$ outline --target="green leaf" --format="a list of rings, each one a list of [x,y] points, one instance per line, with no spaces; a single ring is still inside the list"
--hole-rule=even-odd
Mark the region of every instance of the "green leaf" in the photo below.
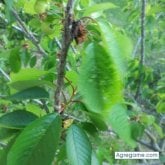
[[[66,74],[67,79],[69,79],[74,86],[77,86],[78,76],[78,74],[73,70],[69,71],[67,71]]]
[[[116,8],[117,6],[112,3],[102,3],[98,4],[95,4],[85,9],[84,14],[82,15],[87,16],[88,16],[93,13],[95,12],[99,12],[104,10]]]
[[[59,152],[57,153],[55,162],[58,164],[59,162],[65,160],[66,158],[66,143],[63,143],[62,146],[61,146],[58,148]]]
[[[29,64],[31,68],[35,66],[37,61],[37,57],[35,56],[34,56],[30,59],[30,63]]]
[[[93,123],[87,122],[82,122],[81,125],[83,129],[84,130],[88,133],[93,136],[96,136],[98,132],[97,129]]]
[[[92,148],[87,136],[83,130],[77,126],[76,125],[72,125],[69,129],[67,133],[66,143],[67,155],[68,158],[70,162],[70,164],[75,165],[91,165],[92,152]]]
[[[88,113],[89,118],[90,118],[93,123],[98,129],[103,131],[108,130],[108,127],[104,121],[102,116],[100,114],[94,113]]]
[[[92,160],[91,165],[101,165],[99,162],[99,161],[95,153],[96,152],[92,152]]]
[[[39,99],[43,98],[44,99],[49,97],[49,94],[44,88],[38,87],[37,86],[35,87],[28,88],[12,95],[8,98],[11,100],[19,100],[34,99]]]
[[[135,141],[132,138],[131,130],[131,126],[128,121],[128,116],[126,112],[126,110],[122,105],[118,104],[113,107],[112,106],[112,110],[109,115],[109,123],[114,131],[118,134],[120,138],[124,140],[126,143],[132,147],[135,147],[136,145]]]
[[[25,68],[27,69],[22,69],[17,73],[11,73],[10,77],[12,82],[27,80],[37,80],[48,73],[47,71],[37,69],[33,68]]]
[[[10,66],[12,71],[16,73],[20,70],[21,66],[21,59],[19,54],[20,52],[19,53],[19,48],[16,48],[12,50],[10,54],[9,61]]]
[[[8,83],[9,87],[15,89],[15,90],[20,91],[31,87],[38,86],[42,86],[46,85],[52,88],[54,87],[54,85],[48,81],[42,80],[22,80],[24,81],[20,81],[12,82]]]
[[[2,127],[0,127],[0,140],[3,140],[9,138],[15,134],[19,132],[19,130],[6,128]]]
[[[3,148],[1,149],[0,147],[0,164],[3,165],[7,165],[7,159],[8,153],[10,149],[15,141],[18,135],[17,135],[13,137],[12,137],[6,146]]]
[[[106,112],[108,113],[112,105],[116,104],[122,100],[122,83],[120,79],[120,77],[111,57],[105,50],[103,47],[98,44],[91,43],[87,48],[86,51],[85,57],[84,57],[82,65],[80,69],[79,80],[78,85],[80,93],[81,94],[83,98],[85,103],[89,110],[98,113],[102,113],[100,114],[106,115],[105,111]]]
[[[56,114],[53,113],[40,118],[33,122],[23,130],[21,134],[19,135],[14,144],[9,152],[7,160],[7,164],[10,165],[34,165],[32,164],[41,165],[50,165],[54,158],[55,152],[59,141],[61,129],[61,121],[60,117]]]
[[[36,2],[36,0],[27,0],[29,1],[24,1],[24,9],[25,13],[32,14],[30,15],[36,14],[35,9],[34,11],[34,6]]]
[[[110,26],[107,22],[103,21],[99,21],[98,24],[100,28],[101,35],[103,42],[103,44],[106,49],[111,56],[116,66],[120,72],[120,75],[122,79],[123,79],[127,72],[126,73],[127,65],[127,59],[131,56],[132,50],[132,44],[130,40],[127,36],[122,34],[117,31],[115,31],[113,27]]]
[[[29,112],[24,110],[19,110],[15,111],[12,112],[8,113],[7,113],[4,115],[0,117],[0,126],[2,127],[16,129],[21,129],[25,127],[29,124],[36,119],[37,119],[37,116],[32,113]]]
[[[140,122],[144,123],[142,124],[152,125],[155,121],[155,117],[151,115],[148,115],[144,113],[140,116]]]
[[[132,122],[131,125],[131,130],[132,138],[136,140],[139,138],[141,138],[143,134],[145,128],[144,125],[141,124],[136,122]]]
[[[158,113],[165,113],[165,101],[164,100],[160,100],[156,106],[156,109]]]
[[[163,130],[160,125],[159,125],[155,123],[153,123],[153,126],[155,130],[158,134],[160,137],[160,138],[164,138],[165,136],[165,132],[164,134]]]
[[[31,112],[35,114],[40,117],[41,116],[45,115],[46,113],[47,112],[43,109],[42,108],[40,105],[32,103],[29,103],[25,105],[27,111]]]
[[[13,0],[5,0],[6,5],[5,6],[5,13],[8,20],[10,22],[14,21],[14,19],[11,9],[12,11],[12,9],[14,2]]]

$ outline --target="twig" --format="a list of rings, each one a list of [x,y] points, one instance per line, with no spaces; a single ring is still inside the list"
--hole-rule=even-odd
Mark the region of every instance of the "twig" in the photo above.
[[[140,76],[139,79],[137,86],[137,90],[135,95],[135,99],[137,99],[141,91],[141,86],[143,77],[142,72],[143,68],[142,70],[144,64],[145,52],[145,18],[146,4],[146,0],[142,0],[141,16],[141,54],[140,58],[139,73]]]
[[[156,142],[156,139],[155,138],[149,131],[145,130],[146,135],[148,136],[151,141],[152,146],[158,151],[161,152],[161,150],[159,146]]]
[[[146,147],[154,151],[162,152],[160,151],[162,150],[160,150],[154,146],[149,144],[150,143],[147,143],[141,140],[136,140],[137,142]]]
[[[59,112],[61,111],[60,100],[61,92],[64,81],[65,69],[67,53],[68,53],[69,47],[72,41],[71,31],[72,25],[72,12],[73,4],[74,0],[68,0],[68,1],[65,13],[64,29],[61,48],[60,55],[59,64],[57,70],[57,81],[55,93],[54,97],[55,103],[54,107],[54,111],[58,111]]]
[[[132,54],[132,57],[135,58],[139,45],[141,41],[141,35],[138,39]]]
[[[38,49],[39,53],[45,56],[48,54],[44,51],[44,50],[39,43],[39,42],[34,36],[32,33],[33,32],[31,32],[27,29],[25,24],[21,19],[16,11],[17,10],[12,9],[12,12],[16,19],[22,31],[25,35],[25,37],[29,39],[36,47]]]
[[[1,67],[0,70],[0,71],[8,81],[12,80],[10,78]]]
[[[81,120],[78,118],[72,115],[65,113],[63,113],[63,116],[68,118],[73,119],[79,122],[83,122],[83,120]]]

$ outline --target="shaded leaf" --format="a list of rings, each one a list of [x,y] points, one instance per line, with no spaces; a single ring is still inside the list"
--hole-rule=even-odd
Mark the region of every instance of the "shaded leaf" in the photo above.
[[[8,128],[0,127],[0,140],[3,140],[9,138],[15,134],[19,132],[19,130],[13,129]]]
[[[145,126],[141,124],[136,122],[132,122],[131,125],[131,134],[133,139],[138,140],[138,138],[141,138],[144,132],[145,127],[143,127]]]
[[[28,125],[29,124],[36,119],[37,119],[37,116],[30,112],[23,110],[18,110],[16,111],[12,111],[14,112],[7,113],[4,115],[0,117],[0,126],[2,127],[16,129],[21,129]]]
[[[94,113],[88,113],[89,116],[94,125],[100,130],[104,131],[108,129],[108,127],[104,121],[102,116],[100,114]]]
[[[42,99],[47,98],[49,97],[49,93],[43,88],[39,87],[36,86],[36,87],[27,88],[27,89],[21,91],[14,94],[9,97],[10,100],[18,100],[33,99],[39,99],[44,98]]]

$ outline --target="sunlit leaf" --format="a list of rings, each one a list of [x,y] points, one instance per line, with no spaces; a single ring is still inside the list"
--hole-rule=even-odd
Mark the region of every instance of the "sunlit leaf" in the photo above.
[[[122,84],[120,78],[120,77],[111,57],[106,51],[103,47],[98,44],[91,43],[87,48],[86,51],[85,57],[84,57],[80,71],[79,78],[79,90],[83,98],[86,105],[89,109],[91,111],[104,114],[105,111],[109,111],[111,106],[116,103],[121,101],[122,97]]]
[[[89,16],[91,14],[95,12],[99,12],[107,9],[112,9],[118,7],[112,3],[106,2],[108,3],[105,3],[95,4],[85,9],[85,11],[83,15],[85,16]]]
[[[111,56],[116,66],[120,72],[121,79],[122,77],[123,79],[126,74],[127,64],[127,60],[130,56],[132,51],[132,45],[130,39],[125,35],[119,32],[114,30],[114,28],[110,26],[107,22],[103,21],[99,21],[98,24],[100,28],[101,36],[102,36],[103,44],[106,49]]]

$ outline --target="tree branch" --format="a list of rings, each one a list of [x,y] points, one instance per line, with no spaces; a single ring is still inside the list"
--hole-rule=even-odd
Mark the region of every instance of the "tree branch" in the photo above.
[[[36,39],[32,33],[32,32],[27,29],[25,24],[21,19],[18,14],[16,10],[12,9],[12,12],[16,19],[20,27],[26,38],[28,38],[35,46],[38,50],[40,54],[42,54],[44,56],[48,55],[47,54],[44,50],[40,45],[38,40]]]
[[[74,0],[68,0],[68,2],[66,8],[65,14],[64,29],[62,40],[61,47],[59,62],[59,64],[57,70],[57,80],[55,93],[54,98],[54,111],[56,111],[60,112],[61,110],[61,105],[60,100],[62,87],[64,83],[65,67],[66,63],[66,59],[70,44],[71,44],[72,40],[71,32],[72,24],[72,11]]]
[[[139,73],[140,76],[139,79],[137,86],[137,90],[135,95],[135,99],[137,99],[141,91],[141,86],[143,77],[142,72],[142,68],[144,64],[145,54],[145,18],[146,4],[146,0],[142,0],[141,15],[141,54],[140,58]]]

